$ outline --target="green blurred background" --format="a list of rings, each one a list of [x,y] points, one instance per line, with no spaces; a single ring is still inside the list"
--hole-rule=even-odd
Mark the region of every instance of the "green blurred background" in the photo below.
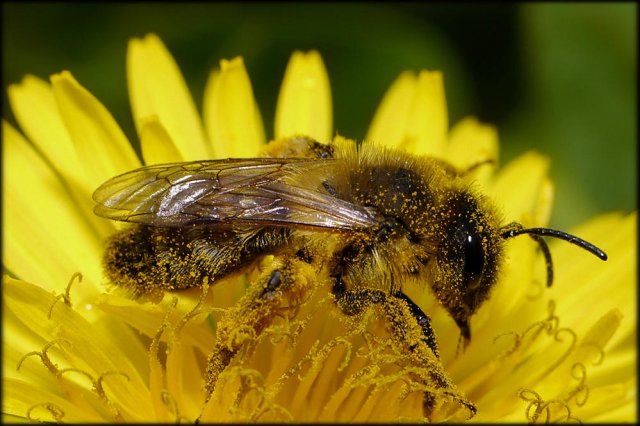
[[[565,230],[595,214],[613,210],[629,211],[636,208],[637,6],[633,3],[447,4],[425,3],[239,3],[3,3],[3,117],[13,123],[5,88],[29,72],[42,78],[66,68],[109,108],[132,142],[136,139],[127,98],[125,74],[125,57],[128,38],[157,32],[177,60],[199,108],[208,73],[220,59],[243,55],[267,129],[271,135],[275,102],[286,64],[293,50],[319,49],[328,69],[333,90],[335,130],[341,134],[361,140],[380,99],[394,78],[404,69],[438,69],[444,72],[451,125],[468,114],[497,126],[501,142],[501,164],[531,148],[547,154],[552,158],[551,175],[556,183],[556,201],[551,225]]]

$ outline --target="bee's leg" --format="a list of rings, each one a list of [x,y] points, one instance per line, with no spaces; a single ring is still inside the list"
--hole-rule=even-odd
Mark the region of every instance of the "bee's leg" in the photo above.
[[[297,280],[298,274],[302,274],[301,265],[310,266],[308,262],[296,255],[284,255],[275,258],[268,268],[263,271],[255,280],[241,299],[236,302],[234,306],[227,310],[217,324],[216,335],[216,343],[208,360],[204,381],[207,402],[215,390],[219,376],[231,362],[234,356],[249,344],[254,342],[273,321],[276,317],[290,312],[304,300],[313,281],[309,280]]]
[[[339,276],[334,276],[335,281],[332,290],[337,306],[347,315],[353,315],[357,314],[367,307],[376,304],[383,304],[385,316],[396,339],[406,345],[413,357],[418,357],[418,362],[428,367],[429,381],[425,381],[425,385],[430,385],[443,390],[443,394],[448,395],[467,408],[472,418],[477,411],[474,405],[459,395],[454,391],[455,387],[443,371],[438,361],[439,354],[434,333],[431,327],[430,319],[415,302],[402,292],[388,294],[380,290],[370,289],[348,290]],[[429,392],[424,392],[423,401],[423,414],[430,419],[436,403],[436,394]],[[410,330],[412,318],[421,329],[421,336],[417,338]],[[420,348],[420,341],[426,344],[431,353]]]
[[[336,303],[343,313],[350,316],[358,314],[364,309],[372,304],[383,303],[386,301],[387,294],[380,290],[370,289],[348,290],[340,277],[334,277],[335,281],[332,289],[332,293],[335,297]]]
[[[439,354],[437,347],[436,338],[430,323],[430,319],[415,302],[414,302],[405,294],[401,292],[397,292],[393,296],[407,305],[413,317],[421,327],[423,336],[423,340],[431,350],[437,359]],[[448,389],[455,387],[443,372],[438,369],[434,369],[430,371],[430,378],[439,388]],[[433,409],[436,401],[434,393],[425,392],[423,399],[423,411],[428,418]],[[476,407],[468,401],[454,394],[449,394],[468,409],[472,418],[476,412]],[[418,346],[414,343],[409,346],[409,349],[413,351]]]
[[[231,308],[227,310],[217,325],[216,338],[216,344],[208,360],[204,386],[208,400],[213,392],[219,376],[229,364],[234,356],[249,340],[257,338],[271,322],[276,314],[282,298],[282,292],[288,284],[280,269],[274,269],[265,274],[261,274],[256,285],[252,285],[245,295]]]
[[[425,342],[437,358],[439,358],[439,353],[435,336],[431,325],[429,316],[423,312],[421,308],[408,297],[408,296],[401,292],[397,292],[393,296],[405,302],[409,308],[413,317],[421,327]]]
[[[365,308],[373,304],[389,304],[389,296],[405,303],[408,308],[413,318],[421,328],[424,337],[423,340],[431,350],[437,359],[439,356],[435,335],[431,326],[429,317],[408,296],[401,292],[389,295],[383,291],[371,289],[348,290],[340,278],[337,276],[332,289],[337,304],[345,315],[354,315],[359,313]]]

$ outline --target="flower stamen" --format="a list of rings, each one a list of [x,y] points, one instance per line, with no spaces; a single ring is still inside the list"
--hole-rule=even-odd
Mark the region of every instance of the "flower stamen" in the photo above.
[[[51,305],[48,312],[47,318],[51,320],[52,312],[54,307],[61,298],[70,309],[72,307],[70,297],[70,289],[73,283],[77,279],[78,283],[82,283],[83,275],[79,272],[75,272],[71,277],[65,289],[64,293],[59,295],[55,295],[55,299]]]
[[[205,276],[200,286],[201,288],[201,293],[192,309],[188,312],[178,324],[185,322],[192,317],[200,313],[199,309],[203,304],[205,299],[209,292],[210,287],[209,282],[209,278]],[[177,324],[176,329],[180,328]]]
[[[201,287],[202,291],[195,304],[191,310],[183,316],[173,328],[173,334],[175,339],[178,339],[180,333],[186,324],[192,319],[199,315],[204,314],[209,314],[215,312],[224,312],[224,309],[218,308],[202,309],[202,305],[203,305],[210,288],[208,277],[204,277]]]
[[[520,393],[521,400],[530,401],[525,410],[525,416],[530,423],[537,423],[542,413],[545,415],[543,422],[547,424],[551,422],[563,422],[574,421],[581,424],[580,420],[572,416],[571,408],[569,406],[565,401],[559,400],[552,400],[546,401],[536,392],[530,389],[522,389]],[[552,409],[554,414],[558,413],[560,409],[564,409],[566,413],[565,417],[552,419]],[[555,409],[551,406],[557,405]]]
[[[508,331],[494,336],[493,343],[502,337],[510,335],[514,338],[513,346],[500,355],[500,360],[510,356],[519,350],[525,350],[530,347],[540,334],[545,331],[548,336],[553,336],[554,340],[558,342],[563,342],[559,335],[563,333],[567,333],[572,337],[572,341],[566,353],[555,362],[546,372],[554,369],[565,360],[568,355],[572,352],[576,345],[577,337],[573,330],[566,328],[559,328],[559,318],[555,313],[555,302],[549,299],[548,308],[548,317],[544,320],[533,323],[522,332]],[[523,346],[526,335],[530,336],[528,340],[529,344],[525,347]]]
[[[267,413],[282,413],[287,421],[293,421],[294,419],[293,415],[283,406],[274,402],[272,397],[275,393],[271,391],[267,391],[263,384],[257,384],[253,378],[254,377],[263,380],[263,376],[260,374],[249,376],[241,375],[241,388],[246,389],[244,392],[246,397],[251,390],[255,391],[260,396],[260,402],[255,404],[255,407],[250,416],[251,420],[255,422],[261,417]]]
[[[532,423],[538,421],[540,416],[544,411],[545,417],[545,423],[551,422],[552,403],[562,408],[566,410],[566,417],[561,419],[561,421],[568,421],[572,420],[580,423],[579,419],[573,417],[571,409],[570,402],[573,399],[576,406],[581,407],[587,403],[590,391],[586,383],[586,369],[583,363],[574,363],[571,368],[571,376],[579,382],[574,389],[570,390],[563,399],[556,399],[544,401],[538,393],[529,389],[524,389],[520,391],[520,398],[531,403],[526,407],[526,417]],[[552,371],[560,365],[572,350],[575,345],[576,335],[572,330],[564,329],[560,329],[558,332],[562,331],[569,332],[573,336],[574,340],[569,353],[567,353],[547,371]],[[559,409],[554,409],[554,414]]]
[[[572,330],[568,328],[562,328],[557,330],[554,334],[554,340],[561,343],[565,341],[558,336],[562,333],[568,334],[571,338],[571,342],[569,346],[565,352],[561,357],[557,359],[555,363],[551,364],[544,374],[552,371],[561,365],[573,351],[576,346],[577,340],[577,334]]]
[[[63,374],[67,373],[72,372],[78,373],[88,378],[92,385],[92,388],[95,389],[96,387],[96,382],[92,375],[88,372],[81,369],[76,368],[72,367],[68,367],[70,368],[65,368],[58,371],[56,377],[61,378]]]
[[[78,373],[88,378],[91,383],[92,391],[98,395],[100,399],[107,407],[113,416],[114,420],[118,422],[124,422],[125,420],[118,409],[107,396],[104,390],[103,383],[104,377],[110,375],[120,375],[125,377],[129,381],[128,375],[122,372],[114,371],[109,371],[102,373],[96,380],[89,372],[76,368],[66,368],[58,371],[57,377],[61,378],[64,373],[73,372]]]
[[[71,342],[65,339],[59,338],[60,339],[55,339],[47,343],[40,352],[36,351],[29,352],[22,357],[19,361],[16,369],[19,371],[24,360],[31,356],[38,356],[47,369],[52,373],[57,376],[59,372],[57,364],[52,362],[48,355],[48,351],[53,345],[58,344],[64,343],[71,347]]]
[[[126,373],[118,371],[106,371],[99,376],[96,382],[96,388],[98,392],[100,395],[104,395],[104,390],[102,384],[105,377],[111,375],[118,375],[122,376],[128,381],[130,380],[128,375]]]
[[[152,397],[157,401],[156,408],[158,410],[158,404],[166,405],[162,393],[164,389],[165,373],[160,360],[159,349],[162,335],[169,325],[169,318],[174,309],[176,308],[178,301],[177,297],[173,297],[165,314],[162,322],[152,339],[149,348],[150,382],[150,386],[149,386]]]
[[[258,395],[262,399],[256,405],[258,408],[264,401],[264,396],[260,389],[264,390],[263,384],[258,384],[258,381],[262,383],[264,379],[262,375],[259,371],[238,366],[230,366],[218,375],[218,380],[223,384],[225,380],[227,381],[235,379],[239,379],[239,389],[236,391],[234,400],[229,409],[230,412],[235,413],[239,412],[242,401],[246,399],[248,395],[252,390],[256,390]]]
[[[309,371],[319,369],[321,365],[325,362],[332,350],[337,347],[338,344],[343,344],[346,350],[343,360],[338,368],[338,371],[343,371],[349,364],[351,357],[352,347],[353,347],[352,343],[342,336],[338,336],[332,339],[328,342],[320,349],[315,353],[311,355],[311,359],[313,367]]]
[[[535,279],[533,280],[532,281],[533,287],[538,290],[535,293],[526,295],[527,300],[536,300],[543,296],[545,293],[545,287],[540,280],[536,279]]]
[[[568,396],[564,400],[568,402],[572,398],[574,398],[575,402],[578,407],[584,406],[588,400],[589,394],[589,388],[586,384],[586,376],[587,374],[585,366],[581,363],[577,363],[572,366],[572,370],[571,374],[573,378],[579,381],[579,383],[573,391],[569,392]],[[583,394],[583,399],[578,399],[581,393]]]
[[[37,408],[45,408],[53,417],[56,423],[64,423],[62,419],[65,415],[64,411],[58,406],[52,403],[39,403],[33,405],[29,407],[26,413],[26,417],[29,421],[34,422],[43,422],[45,421],[32,417],[32,411]]]
[[[291,347],[295,346],[297,338],[302,332],[308,323],[314,316],[310,314],[302,320],[292,320],[286,316],[282,317],[284,323],[278,324],[274,324],[268,327],[264,330],[264,334],[269,337],[271,344],[275,345],[280,343],[287,339]]]
[[[153,338],[149,348],[150,354],[155,354],[158,360],[158,349],[161,339],[161,337],[164,332],[170,325],[169,318],[171,314],[176,307],[178,303],[178,297],[173,297],[165,314],[163,320],[161,324]]]

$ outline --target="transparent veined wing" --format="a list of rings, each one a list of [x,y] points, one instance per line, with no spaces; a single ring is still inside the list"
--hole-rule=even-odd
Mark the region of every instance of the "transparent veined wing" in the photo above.
[[[100,186],[93,194],[93,199],[98,203],[93,210],[97,215],[114,220],[157,226],[182,226],[195,223],[220,224],[248,223],[259,226],[274,225],[287,226],[291,225],[341,229],[361,229],[377,224],[375,213],[366,208],[338,198],[328,193],[321,185],[303,184],[305,174],[310,172],[329,173],[336,165],[334,161],[296,158],[256,158],[252,159],[231,159],[162,164],[143,167],[112,178]]]

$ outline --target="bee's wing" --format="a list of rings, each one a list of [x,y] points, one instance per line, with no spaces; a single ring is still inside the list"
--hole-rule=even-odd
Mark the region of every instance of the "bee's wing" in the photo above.
[[[113,178],[101,185],[93,194],[93,199],[99,204],[93,209],[97,215],[116,220],[158,226],[180,226],[195,223],[223,224],[246,223],[258,225],[305,226],[344,229],[366,228],[376,223],[374,214],[365,208],[334,197],[319,185],[305,185],[295,178],[315,169],[336,167],[334,161],[291,158],[259,158],[255,159],[231,159],[155,165],[140,168]]]

